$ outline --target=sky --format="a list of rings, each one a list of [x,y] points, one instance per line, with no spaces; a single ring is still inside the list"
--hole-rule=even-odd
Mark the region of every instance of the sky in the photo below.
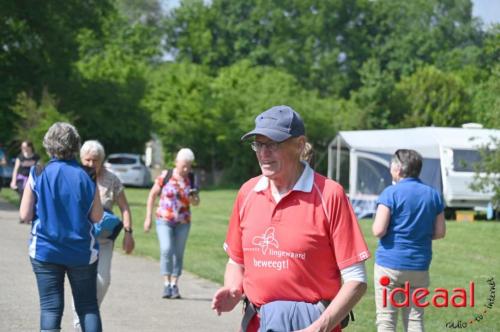
[[[473,0],[473,15],[478,16],[482,19],[485,25],[496,23],[500,23],[500,0]]]

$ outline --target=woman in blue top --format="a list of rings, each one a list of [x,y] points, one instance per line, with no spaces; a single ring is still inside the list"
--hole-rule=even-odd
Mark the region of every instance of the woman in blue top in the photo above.
[[[380,239],[376,252],[374,275],[376,310],[377,316],[376,323],[378,331],[396,331],[398,308],[386,298],[384,299],[384,287],[388,295],[395,287],[404,287],[405,281],[409,283],[411,295],[415,288],[428,287],[429,283],[429,268],[432,256],[432,240],[444,238],[446,231],[442,200],[438,192],[433,188],[421,182],[418,178],[422,168],[422,157],[414,150],[401,149],[396,151],[391,161],[390,170],[394,184],[388,187],[382,192],[377,201],[378,205],[372,229],[374,235]],[[404,331],[424,331],[424,308],[416,305],[410,300],[402,309],[403,327]],[[397,298],[398,305],[402,303],[403,299]]]
[[[76,129],[71,124],[59,122],[52,125],[45,135],[43,145],[52,159],[40,173],[35,166],[31,170],[21,201],[20,214],[21,220],[25,222],[33,221],[29,252],[33,270],[36,277],[39,293],[41,313],[40,318],[40,330],[45,331],[60,331],[62,314],[64,309],[64,280],[67,273],[71,287],[76,309],[79,316],[83,331],[102,331],[101,321],[96,294],[96,285],[98,250],[98,244],[92,233],[93,224],[102,218],[103,210],[95,183],[75,159],[80,147],[80,137]]]

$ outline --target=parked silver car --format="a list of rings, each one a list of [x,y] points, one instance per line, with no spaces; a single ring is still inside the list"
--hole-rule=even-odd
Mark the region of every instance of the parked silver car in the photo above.
[[[151,185],[151,177],[149,169],[145,165],[140,155],[127,153],[119,153],[115,154],[110,154],[104,164],[106,168],[117,176],[124,185],[129,186],[147,187]]]

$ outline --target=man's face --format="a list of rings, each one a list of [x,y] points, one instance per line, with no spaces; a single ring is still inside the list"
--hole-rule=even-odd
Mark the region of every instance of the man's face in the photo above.
[[[300,142],[296,141],[301,138],[291,138],[279,143],[273,141],[265,136],[257,135],[255,141],[258,147],[256,154],[261,170],[262,174],[272,180],[281,178],[285,178],[290,175],[296,167],[300,153],[299,146]]]

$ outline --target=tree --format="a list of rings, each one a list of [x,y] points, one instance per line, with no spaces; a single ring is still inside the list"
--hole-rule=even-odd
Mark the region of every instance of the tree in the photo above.
[[[284,2],[276,2],[255,0],[240,1],[216,0],[207,4],[202,1],[185,1],[169,15],[167,23],[168,49],[176,52],[178,60],[195,62],[216,69],[231,65],[244,59],[249,60],[254,65],[277,67],[290,73],[305,87],[318,89],[323,94],[344,94],[355,85],[356,69],[368,51],[368,45],[363,39],[366,33],[363,23],[368,1],[355,1],[331,0],[318,2],[313,0],[295,0]]]
[[[63,1],[43,1],[21,0],[19,1],[1,1],[0,6],[0,78],[0,113],[10,113],[1,117],[0,132],[0,139],[7,140],[12,138],[13,124],[19,120],[10,110],[10,106],[15,102],[18,94],[24,91],[34,100],[39,101],[46,87],[62,101],[71,92],[67,89],[73,63],[78,57],[77,36],[81,28],[91,29],[98,35],[101,20],[112,8],[110,1],[106,0],[102,1],[91,0],[87,1],[71,0]]]
[[[185,1],[167,17],[167,49],[177,55],[176,59],[205,65],[214,70],[231,65],[244,59],[249,60],[254,65],[276,67],[292,74],[304,88],[318,90],[322,96],[341,96],[347,98],[350,92],[360,87],[361,82],[358,70],[370,58],[377,59],[381,71],[398,80],[402,75],[409,76],[423,64],[433,64],[449,51],[462,49],[466,47],[480,47],[482,38],[479,22],[472,17],[472,4],[470,0],[426,0],[406,1],[382,0],[378,1],[358,0],[317,0],[265,1],[217,0],[206,2],[200,1]]]
[[[491,142],[485,145],[480,148],[481,161],[476,167],[476,172],[474,180],[471,186],[472,190],[480,191],[493,192],[494,194],[492,201],[494,206],[497,210],[500,209],[500,139],[492,137]]]
[[[303,115],[307,130],[307,135],[318,151],[323,151],[335,134],[337,124],[333,100],[320,98],[316,93],[304,90],[292,76],[283,71],[267,67],[252,66],[248,60],[220,70],[215,78],[209,75],[207,67],[185,63],[164,65],[156,70],[143,105],[151,112],[154,130],[161,138],[165,148],[171,156],[181,147],[187,146],[193,149],[197,157],[197,165],[206,170],[214,172],[224,170],[223,183],[238,183],[258,173],[258,166],[253,153],[245,142],[240,142],[240,137],[246,132],[253,128],[255,116],[274,105],[288,104]]]
[[[120,14],[128,20],[129,24],[135,24],[139,23],[145,25],[149,27],[153,27],[157,28],[160,24],[163,19],[163,13],[161,7],[160,1],[156,0],[143,0],[139,1],[133,0],[116,0],[116,6]]]
[[[427,64],[434,64],[442,55],[454,50],[463,49],[469,46],[480,45],[482,35],[479,22],[472,17],[472,2],[468,0],[451,1],[447,0],[429,0],[401,1],[384,0],[372,2],[372,13],[367,19],[367,24],[370,28],[371,34],[369,38],[371,47],[371,56],[380,61],[382,70],[389,70],[394,73],[397,78],[411,75],[421,66]]]
[[[360,114],[358,115],[359,122],[354,122],[354,129],[381,129],[389,127],[397,123],[398,119],[394,119],[392,100],[393,92],[395,88],[396,80],[389,71],[383,71],[379,62],[375,59],[369,59],[363,65],[359,73],[361,78],[362,86],[357,90],[352,92],[350,102],[345,105],[351,109],[348,113]]]
[[[18,95],[16,103],[12,108],[13,113],[21,120],[15,125],[16,139],[19,142],[26,140],[31,141],[43,160],[47,161],[48,157],[42,144],[44,135],[52,124],[59,121],[67,122],[71,122],[71,117],[60,113],[57,109],[57,103],[54,96],[50,95],[48,91],[44,88],[40,104],[33,100],[27,93],[23,92]]]
[[[8,141],[13,137],[12,124],[19,121],[16,114],[10,111],[9,105],[14,104],[17,93],[24,91],[36,102],[41,101],[43,87],[48,88],[58,101],[57,107],[61,114],[74,115],[75,124],[84,138],[96,138],[102,140],[109,151],[142,151],[149,136],[150,122],[146,112],[140,106],[146,84],[144,76],[151,63],[159,61],[161,54],[160,46],[162,37],[157,28],[162,15],[151,13],[159,5],[152,0],[135,4],[127,0],[82,1],[70,0],[61,2],[20,0],[13,2],[1,2],[0,10],[3,16],[0,20],[0,72],[2,79],[0,86],[0,139]],[[121,126],[117,125],[116,118],[122,119]]]
[[[467,93],[464,84],[458,77],[451,73],[445,73],[432,66],[427,66],[420,69],[411,76],[405,77],[396,85],[394,100],[395,110],[395,117],[401,119],[400,125],[404,127],[423,126],[460,126],[471,119],[470,106],[470,98]]]
[[[474,111],[474,121],[478,122],[489,128],[500,128],[500,97],[499,93],[500,89],[500,65],[496,65],[492,70],[491,75],[485,82],[480,83],[475,86],[473,99],[472,102],[472,107]]]
[[[149,114],[141,105],[146,89],[146,76],[149,72],[151,64],[155,63],[159,57],[161,37],[157,34],[155,26],[148,26],[139,22],[130,24],[127,18],[116,13],[108,15],[103,23],[101,36],[97,35],[91,29],[82,29],[78,35],[79,49],[79,60],[75,62],[75,80],[77,84],[75,91],[64,107],[77,113],[76,123],[83,137],[88,138],[99,139],[109,152],[135,152],[142,153],[144,149],[144,143],[150,138],[151,122]]]
[[[215,139],[211,120],[210,109],[211,99],[210,86],[212,79],[207,73],[206,67],[187,63],[171,64],[167,63],[157,67],[150,72],[147,92],[141,104],[147,111],[152,121],[152,130],[161,138],[165,151],[165,155],[169,163],[173,160],[178,149],[182,147],[191,147],[195,153],[198,165],[210,165],[210,159],[209,142]]]

